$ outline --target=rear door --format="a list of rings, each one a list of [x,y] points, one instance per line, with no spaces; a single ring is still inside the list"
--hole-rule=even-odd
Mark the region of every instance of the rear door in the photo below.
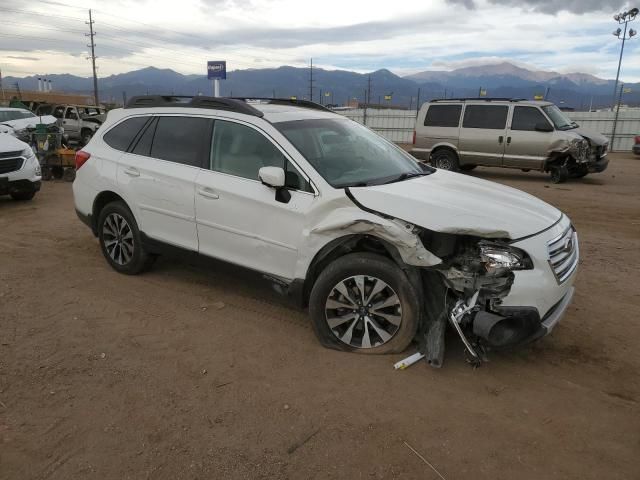
[[[117,175],[119,185],[137,212],[141,230],[151,238],[176,246],[197,251],[198,241],[195,223],[194,197],[195,179],[200,168],[208,162],[213,122],[210,118],[174,115],[154,117],[146,126],[127,153],[120,158]]]
[[[517,106],[513,108],[509,129],[507,134],[504,161],[504,165],[510,167],[537,169],[542,169],[544,164],[553,135],[553,131],[547,132],[536,130],[536,124],[542,124],[552,129],[551,124],[539,108],[532,106]]]
[[[414,150],[428,154],[435,146],[443,144],[449,145],[458,148],[459,129],[462,109],[462,104],[441,104],[435,103],[429,105],[422,121],[422,125],[418,125],[416,129],[416,144]]]
[[[209,256],[215,257],[262,272],[293,280],[306,215],[315,197],[307,177],[297,168],[280,147],[261,131],[250,125],[226,120],[215,120],[211,160],[206,170],[201,170],[196,180],[195,208],[200,252]],[[265,166],[277,166],[285,169],[287,189],[290,195],[289,201],[277,200],[275,189],[262,184],[258,177],[258,169]]]
[[[471,104],[465,106],[462,125],[460,129],[459,152],[461,159],[461,164],[472,164],[494,166],[502,166],[505,144],[506,126],[509,109],[509,105]]]

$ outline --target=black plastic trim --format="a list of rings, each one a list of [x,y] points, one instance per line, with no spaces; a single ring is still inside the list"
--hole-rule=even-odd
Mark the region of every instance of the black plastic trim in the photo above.
[[[314,102],[307,100],[303,100],[279,98],[257,97],[231,97],[231,99],[239,100],[244,102],[253,101],[258,101],[263,102],[274,105],[288,105],[306,108],[323,111],[331,113],[335,113],[330,109],[324,106]]]
[[[262,118],[264,113],[239,99],[201,96],[172,96],[150,95],[148,96],[134,96],[126,104],[125,109],[142,108],[167,107],[197,108],[228,111],[249,115]]]

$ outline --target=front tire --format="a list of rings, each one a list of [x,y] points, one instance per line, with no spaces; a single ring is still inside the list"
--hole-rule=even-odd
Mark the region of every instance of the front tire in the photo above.
[[[419,321],[419,303],[417,294],[404,272],[392,261],[379,255],[368,253],[353,253],[342,257],[329,264],[320,274],[312,289],[309,304],[310,313],[314,330],[321,343],[326,347],[340,350],[371,354],[397,353],[405,350],[415,337]]]
[[[554,184],[564,183],[569,177],[569,172],[566,166],[558,166],[560,167],[555,167],[551,169],[551,176],[550,181]]]
[[[93,136],[93,131],[89,130],[90,129],[86,129],[82,131],[81,138],[81,142],[83,146],[86,146],[92,138]]]
[[[10,193],[11,198],[16,201],[29,201],[33,199],[36,193],[35,191],[22,191],[20,192],[16,192]]]
[[[101,210],[98,220],[98,233],[101,249],[107,261],[113,269],[123,274],[134,275],[147,270],[152,264],[155,257],[149,254],[144,248],[141,241],[141,236],[136,221],[129,209],[123,202],[116,201],[108,204]]]
[[[453,151],[446,149],[441,149],[433,153],[431,157],[431,165],[437,168],[450,171],[457,172],[460,168],[457,156]]]

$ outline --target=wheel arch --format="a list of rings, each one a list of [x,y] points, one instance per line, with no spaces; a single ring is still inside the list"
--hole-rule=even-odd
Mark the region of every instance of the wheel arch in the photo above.
[[[116,201],[120,201],[124,203],[130,211],[132,211],[124,198],[115,192],[110,190],[106,190],[98,194],[94,200],[92,208],[91,223],[91,228],[95,236],[99,235],[98,234],[98,228],[97,224],[100,213],[105,206],[109,203]]]
[[[420,272],[418,268],[404,263],[400,254],[395,246],[389,242],[373,235],[363,234],[350,234],[332,240],[322,247],[315,255],[308,268],[304,279],[296,280],[292,283],[292,288],[300,306],[307,307],[311,291],[320,273],[332,262],[348,254],[361,252],[374,253],[389,259],[398,265],[407,275],[410,281],[414,286],[418,294],[422,293]]]
[[[432,148],[429,157],[429,161],[435,152],[436,154],[438,151],[447,150],[454,154],[459,162],[460,161],[460,157],[457,147],[450,143],[440,143],[438,144],[437,144]]]

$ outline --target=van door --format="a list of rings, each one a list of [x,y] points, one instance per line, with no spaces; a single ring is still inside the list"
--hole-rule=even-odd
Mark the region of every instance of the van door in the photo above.
[[[441,145],[445,145],[452,146],[457,149],[459,136],[459,127],[462,109],[462,104],[442,104],[434,103],[428,105],[424,118],[419,118],[423,125],[416,125],[416,134],[415,145],[411,152],[420,158],[428,160],[430,154],[434,147]]]
[[[509,105],[465,105],[465,108],[459,142],[460,164],[468,164],[494,166],[502,166],[505,147],[506,126],[509,109]]]
[[[506,141],[504,160],[504,166],[528,169],[542,169],[546,158],[550,143],[553,137],[553,127],[537,106],[514,106]],[[541,131],[546,129],[550,131]]]

